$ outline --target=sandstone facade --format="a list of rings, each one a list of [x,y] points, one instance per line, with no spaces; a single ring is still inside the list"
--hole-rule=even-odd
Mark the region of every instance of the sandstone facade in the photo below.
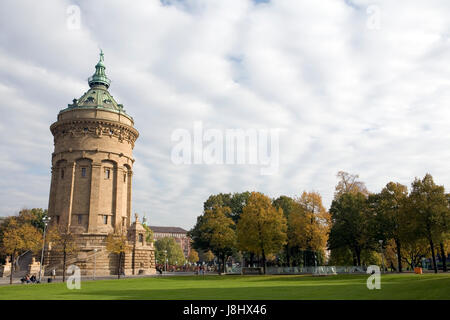
[[[133,243],[142,233],[145,239],[145,230],[138,221],[131,224],[132,182],[134,159],[132,153],[135,142],[139,135],[138,131],[134,128],[134,121],[108,92],[110,81],[106,76],[102,52],[96,68],[96,72],[89,80],[90,89],[80,98],[76,99],[58,114],[57,121],[51,125],[50,129],[54,137],[54,151],[52,155],[52,172],[48,212],[52,225],[56,224],[61,228],[77,235],[77,242],[80,249],[77,255],[67,259],[67,265],[75,264],[81,268],[83,274],[87,275],[94,271],[94,262],[97,275],[117,274],[117,256],[106,251],[106,238],[109,233],[116,233],[124,230],[129,233],[130,246],[135,248],[134,252],[127,254],[123,262],[127,273],[154,273],[154,250],[152,244],[143,242]],[[52,251],[50,246],[47,251],[45,262],[47,275],[53,269],[62,274],[61,255]]]

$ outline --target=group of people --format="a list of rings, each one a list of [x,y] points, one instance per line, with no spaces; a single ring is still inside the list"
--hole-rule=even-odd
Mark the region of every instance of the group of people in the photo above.
[[[202,266],[197,266],[196,269],[196,274],[199,275],[203,275],[207,272],[205,271],[210,271],[210,267],[209,266],[201,265]]]
[[[25,283],[39,283],[39,282],[36,277],[36,275],[32,274],[34,275],[27,274],[22,278],[21,279],[22,284]]]

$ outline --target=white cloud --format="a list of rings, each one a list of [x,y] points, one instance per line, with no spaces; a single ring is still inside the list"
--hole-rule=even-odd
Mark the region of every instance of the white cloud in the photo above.
[[[135,150],[133,205],[135,211],[145,213],[152,224],[175,225],[190,228],[202,211],[203,201],[212,193],[258,190],[274,197],[284,194],[294,196],[305,190],[319,190],[328,206],[332,198],[338,170],[358,173],[372,191],[377,191],[390,180],[410,184],[414,177],[432,173],[439,184],[450,185],[450,175],[446,169],[450,154],[445,147],[450,138],[448,129],[450,86],[450,4],[446,1],[343,1],[331,0],[318,2],[273,0],[266,3],[239,0],[231,1],[192,0],[182,1],[106,1],[2,1],[0,5],[0,107],[3,116],[0,121],[1,147],[0,165],[1,183],[0,215],[12,214],[22,207],[47,207],[48,198],[52,137],[48,128],[60,110],[88,89],[86,80],[93,72],[100,46],[104,50],[108,76],[113,80],[110,91],[133,117],[140,134]],[[205,165],[175,166],[170,160],[172,130],[179,128],[191,129],[194,121],[201,120],[206,127],[224,130],[230,128],[284,128],[280,138],[280,170],[276,176],[261,176],[258,167],[245,165]],[[81,7],[81,30],[68,30],[66,8],[73,3]],[[380,10],[380,29],[367,29],[368,5],[376,5]]]

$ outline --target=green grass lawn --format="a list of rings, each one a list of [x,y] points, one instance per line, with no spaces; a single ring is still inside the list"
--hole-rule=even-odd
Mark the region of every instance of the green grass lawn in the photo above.
[[[450,274],[425,274],[421,275],[409,274],[389,274],[381,276],[381,290],[368,290],[366,286],[367,275],[345,275],[317,277],[303,275],[299,276],[181,276],[154,278],[141,278],[114,280],[88,281],[82,281],[80,290],[68,290],[65,283],[57,283],[34,285],[0,286],[0,299],[56,299],[60,300],[99,299],[222,299],[253,299],[258,300],[267,299],[271,300],[282,299],[416,299],[450,299]]]

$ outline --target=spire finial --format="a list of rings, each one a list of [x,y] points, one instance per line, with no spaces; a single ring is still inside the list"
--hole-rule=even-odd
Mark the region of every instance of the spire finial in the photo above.
[[[94,85],[102,85],[107,87],[105,88],[108,88],[110,84],[110,80],[106,77],[105,70],[106,68],[104,64],[104,54],[101,48],[100,51],[100,57],[99,62],[95,65],[96,70],[93,76],[88,79],[88,82],[91,87]]]

